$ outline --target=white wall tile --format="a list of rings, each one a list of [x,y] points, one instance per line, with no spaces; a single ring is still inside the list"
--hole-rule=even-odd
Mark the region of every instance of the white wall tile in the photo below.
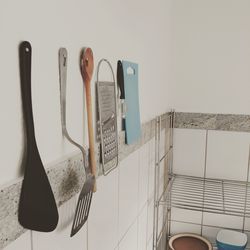
[[[207,225],[230,228],[241,229],[243,225],[243,219],[242,217],[226,215],[209,213],[204,213],[203,218],[203,222],[206,226]]]
[[[153,233],[153,227],[154,211],[154,202],[152,199],[148,204],[148,208],[147,223],[147,243],[150,239],[151,237],[152,239]]]
[[[160,135],[160,158],[163,157],[166,151],[166,130],[165,128],[161,130]]]
[[[201,177],[204,175],[205,157],[206,132],[206,131],[202,130],[182,129],[174,129],[174,147],[173,166],[173,170],[175,174],[189,175]]]
[[[247,235],[248,239],[247,248],[246,246],[247,249],[250,248],[250,241],[249,243],[250,236],[250,232],[243,232]]]
[[[167,173],[168,169],[167,170],[168,166],[167,163],[164,159],[159,165],[159,175],[158,186],[159,196],[161,196],[161,194],[165,191],[167,187],[168,177],[168,171]]]
[[[56,230],[50,233],[35,232],[35,231],[32,232],[33,240],[33,250],[65,250],[72,249],[77,250],[79,249],[83,250],[87,250],[87,224],[85,224],[81,230],[77,234],[72,237],[70,237],[71,228],[77,200],[78,197],[74,197],[69,201],[63,204],[59,209],[59,222],[58,226]]]
[[[144,206],[144,207],[141,213],[138,218],[138,250],[144,250],[146,249],[147,241],[147,206]]]
[[[107,250],[113,249],[117,246],[118,242],[118,169],[116,169],[109,174],[109,175],[98,178],[97,186],[98,190],[93,196],[92,202],[91,211],[88,222],[88,244],[89,242],[88,250],[94,250],[98,249]]]
[[[207,161],[207,177],[214,178],[230,179],[246,181],[247,175],[248,160],[250,139],[250,134],[248,133],[235,132],[213,131],[209,131],[208,136]]]
[[[129,229],[119,244],[119,250],[137,250],[137,221],[134,222],[134,223]]]
[[[181,221],[185,222],[194,223],[201,223],[202,216],[202,212],[189,210],[182,209],[176,208],[172,208],[171,211],[171,220]]]
[[[31,233],[32,232],[28,231],[23,234],[17,239],[16,240],[5,247],[4,250],[21,250],[21,249],[25,250],[29,250],[33,249],[31,247]]]
[[[164,207],[163,206],[159,206],[158,214],[159,212],[158,217],[158,234],[160,234],[161,230],[162,232],[164,222],[163,219],[163,215]]]
[[[149,141],[150,149],[150,155],[149,153],[150,159],[150,164],[154,164],[155,162],[155,137],[154,137]]]
[[[133,222],[137,216],[138,212],[138,188],[139,160],[139,152],[137,151],[130,155],[120,163],[119,167],[119,239],[121,239],[129,227]]]
[[[151,139],[151,141],[149,143],[149,158],[148,181],[148,200],[151,200],[153,198],[154,190],[154,183],[155,165],[155,139]]]
[[[182,233],[193,233],[200,234],[201,232],[201,226],[199,225],[190,224],[186,223],[176,222],[172,222],[171,225],[171,235]]]
[[[250,218],[246,218],[245,223],[245,229],[249,231],[250,231]]]
[[[148,143],[143,146],[142,147],[139,151],[140,158],[139,163],[139,177],[138,181],[139,185],[139,194],[138,192],[139,199],[138,206],[140,212],[143,206],[144,207],[147,202],[148,195],[148,191],[149,165],[149,152],[150,146],[149,148],[149,143]]]
[[[149,250],[152,250],[153,248],[153,238],[151,237],[147,243],[147,248],[145,249]]]
[[[153,199],[154,191],[154,182],[155,170],[155,166],[156,165],[152,164],[149,166],[148,181],[148,200],[149,200]]]
[[[216,237],[218,233],[222,228],[212,227],[210,227],[204,226],[202,230],[202,233],[203,237],[204,237],[209,240],[212,244],[214,244],[216,240]]]

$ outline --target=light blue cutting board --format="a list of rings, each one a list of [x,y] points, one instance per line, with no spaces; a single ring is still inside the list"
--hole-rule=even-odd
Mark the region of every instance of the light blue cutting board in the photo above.
[[[138,78],[138,64],[126,61],[122,61],[123,67],[124,77],[125,99],[126,106],[125,123],[125,128],[126,142],[127,144],[131,144],[135,142],[140,138],[141,134],[141,125],[140,116],[139,101]]]

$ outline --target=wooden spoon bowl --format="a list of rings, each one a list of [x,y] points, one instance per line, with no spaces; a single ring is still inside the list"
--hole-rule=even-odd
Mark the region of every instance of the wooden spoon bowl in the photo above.
[[[82,52],[81,59],[80,58],[81,62],[80,64],[81,66],[81,70],[83,81],[85,82],[85,86],[87,84],[90,84],[93,74],[94,68],[94,64],[93,53],[91,49],[92,48],[84,48]]]

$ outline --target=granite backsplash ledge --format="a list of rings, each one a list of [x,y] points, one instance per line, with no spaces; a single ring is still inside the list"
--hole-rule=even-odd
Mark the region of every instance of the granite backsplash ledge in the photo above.
[[[238,114],[222,114],[200,113],[194,113],[180,112],[176,112],[175,115],[175,120],[174,127],[177,128],[201,129],[212,130],[234,131],[243,132],[250,132],[250,115]]]

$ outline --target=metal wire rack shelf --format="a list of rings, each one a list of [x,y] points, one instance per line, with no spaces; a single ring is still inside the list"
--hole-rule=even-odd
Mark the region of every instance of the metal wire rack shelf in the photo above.
[[[195,177],[191,176],[177,175],[172,175],[164,196],[166,195],[168,199],[162,199],[159,201],[161,205],[169,204],[173,207],[184,209],[213,213],[231,215],[250,218],[250,187],[249,183],[245,182],[236,181],[230,180],[226,180],[203,178]]]
[[[204,213],[236,216],[242,218],[242,226],[234,229],[243,232],[250,232],[248,228],[245,226],[247,218],[250,218],[250,183],[249,181],[250,165],[248,167],[246,181],[241,181],[222,179],[207,178],[206,171],[206,167],[204,167],[204,172],[203,177],[188,176],[174,173],[173,168],[173,149],[174,145],[173,141],[175,112],[172,111],[156,118],[155,142],[155,158],[154,201],[153,246],[153,250],[167,250],[167,242],[172,233],[172,222],[192,224],[200,228],[200,234],[207,237],[213,244],[213,248],[217,250],[214,235],[206,235],[203,230],[205,228],[212,228],[216,230],[221,228],[225,228],[225,226],[205,224],[203,217]],[[172,216],[172,208],[197,211],[202,213],[201,219],[198,223],[193,223],[182,221],[176,221]],[[207,145],[208,131],[206,131],[206,145]],[[207,147],[204,149],[207,151]]]

